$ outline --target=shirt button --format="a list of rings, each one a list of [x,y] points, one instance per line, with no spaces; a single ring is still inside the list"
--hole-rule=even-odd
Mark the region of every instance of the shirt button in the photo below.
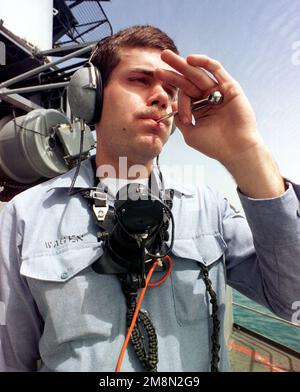
[[[61,279],[66,279],[68,277],[68,273],[67,272],[63,272],[61,275]]]

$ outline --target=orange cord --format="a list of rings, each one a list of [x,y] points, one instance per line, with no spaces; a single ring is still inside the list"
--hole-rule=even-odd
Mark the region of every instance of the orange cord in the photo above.
[[[153,273],[158,263],[158,260],[155,260],[146,278],[146,281],[145,286],[141,291],[136,308],[135,309],[131,323],[127,333],[127,335],[121,350],[116,367],[115,371],[120,373],[121,366],[127,347],[134,327],[136,322],[141,305],[145,294],[148,287],[155,287],[163,283],[167,278],[171,271],[172,265],[172,261],[170,257],[166,256],[169,265],[166,273],[160,281],[149,284],[151,283],[149,283]]]
[[[168,268],[165,274],[162,278],[162,279],[156,282],[151,283],[149,282],[148,286],[151,287],[156,287],[160,285],[165,282],[169,275],[171,271],[172,267],[172,260],[170,256],[165,256],[164,259],[167,259],[168,263]]]

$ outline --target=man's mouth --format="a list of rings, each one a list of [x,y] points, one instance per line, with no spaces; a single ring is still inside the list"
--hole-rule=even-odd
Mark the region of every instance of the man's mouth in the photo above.
[[[149,117],[145,117],[141,119],[144,120],[146,124],[153,129],[157,130],[161,130],[163,124],[158,122],[157,121],[155,118]]]
[[[144,114],[140,116],[141,119],[150,120],[152,120],[158,125],[161,123],[157,121],[166,115],[163,113],[154,113],[150,114],[148,113],[149,114]],[[170,119],[167,119],[160,122],[163,123],[168,126],[169,124],[170,126]]]

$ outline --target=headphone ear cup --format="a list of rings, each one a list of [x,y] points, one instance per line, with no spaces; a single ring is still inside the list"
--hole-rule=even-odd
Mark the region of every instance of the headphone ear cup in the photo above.
[[[102,101],[103,91],[101,75],[98,69],[90,63],[87,63],[84,67],[78,70],[72,75],[68,88],[68,99],[71,110],[74,116],[78,117],[84,120],[87,124],[92,125],[100,120],[102,109]]]

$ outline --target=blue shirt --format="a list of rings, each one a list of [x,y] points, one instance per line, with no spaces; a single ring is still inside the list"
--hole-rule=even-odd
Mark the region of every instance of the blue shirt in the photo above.
[[[0,371],[35,371],[37,360],[41,360],[40,371],[114,371],[118,357],[126,335],[126,302],[116,275],[101,275],[94,272],[90,265],[103,254],[102,242],[97,242],[92,210],[81,195],[67,196],[74,170],[64,175],[41,184],[15,197],[0,214],[0,327]],[[172,253],[173,267],[171,274],[165,283],[158,287],[148,288],[141,308],[147,310],[155,327],[158,338],[159,371],[210,371],[211,343],[211,306],[200,271],[200,262],[209,268],[209,276],[217,296],[221,326],[220,371],[229,370],[224,335],[224,315],[227,284],[268,308],[278,315],[290,320],[293,312],[292,303],[300,298],[300,224],[299,211],[300,187],[289,182],[287,192],[280,197],[264,200],[255,200],[239,194],[248,220],[232,209],[224,197],[204,186],[183,186],[164,175],[165,189],[174,189],[173,212],[175,223],[175,240]],[[87,159],[82,165],[76,186],[93,187],[94,173],[91,164]],[[122,363],[122,371],[143,371],[130,345]],[[154,280],[162,274],[156,271]]]

